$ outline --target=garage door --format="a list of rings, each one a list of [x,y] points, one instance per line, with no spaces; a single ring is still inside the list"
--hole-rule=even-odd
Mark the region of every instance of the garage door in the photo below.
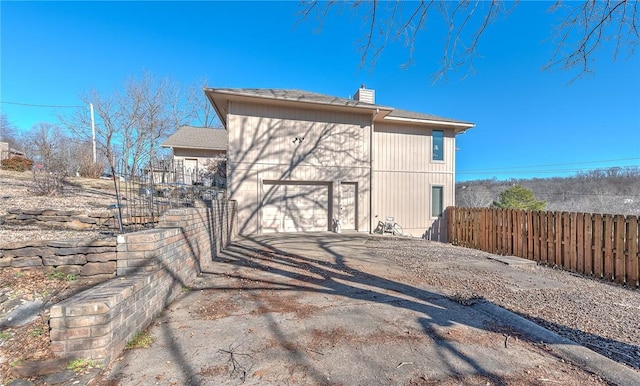
[[[329,229],[329,187],[328,183],[290,182],[277,182],[269,183],[265,182],[263,187],[264,197],[262,208],[262,229],[263,233],[276,232],[319,231],[325,231]]]

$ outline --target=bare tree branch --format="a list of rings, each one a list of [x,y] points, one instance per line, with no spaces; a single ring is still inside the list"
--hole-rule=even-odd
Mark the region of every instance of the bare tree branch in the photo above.
[[[362,67],[369,66],[373,68],[389,42],[389,38],[398,39],[403,38],[408,50],[408,60],[400,66],[406,68],[413,63],[418,33],[426,28],[429,13],[441,14],[447,25],[447,33],[440,60],[440,68],[434,75],[434,80],[439,80],[451,72],[467,66],[467,75],[473,72],[473,63],[482,36],[489,26],[501,15],[506,15],[517,6],[518,2],[509,7],[504,6],[504,2],[499,0],[487,2],[481,0],[439,1],[434,0],[415,2],[383,2],[375,1],[356,1],[351,3],[351,13],[365,15],[363,36],[357,40]],[[547,70],[558,67],[566,69],[579,68],[578,77],[590,72],[593,58],[606,42],[614,41],[614,61],[623,50],[632,55],[639,42],[638,19],[638,1],[623,0],[617,1],[602,1],[586,0],[581,2],[565,4],[558,0],[549,11],[565,15],[562,22],[557,26],[555,36],[556,49],[549,62],[542,69]],[[314,14],[320,25],[320,30],[329,13],[339,2],[303,1],[297,24]],[[436,2],[439,7],[431,7]]]

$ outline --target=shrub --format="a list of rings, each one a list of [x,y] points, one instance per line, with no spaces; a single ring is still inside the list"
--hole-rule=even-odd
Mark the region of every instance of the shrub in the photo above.
[[[62,194],[66,180],[64,175],[60,173],[49,173],[45,170],[37,170],[33,169],[33,175],[34,185],[31,191],[33,194],[41,196],[52,196]]]
[[[14,171],[23,172],[31,169],[33,165],[33,161],[30,160],[24,157],[19,156],[15,156],[10,158],[2,160],[0,164],[3,169],[11,170]]]

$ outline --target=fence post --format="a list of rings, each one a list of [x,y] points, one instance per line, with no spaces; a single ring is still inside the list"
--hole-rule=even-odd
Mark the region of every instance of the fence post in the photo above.
[[[454,226],[454,218],[456,214],[456,207],[452,206],[448,206],[446,210],[447,224],[447,239],[448,243],[454,243],[456,236]]]
[[[638,254],[638,242],[640,235],[638,234],[639,226],[639,219],[635,216],[628,216],[627,219],[627,254],[628,261],[627,270],[627,284],[629,287],[640,286],[640,257]]]
[[[625,217],[621,215],[615,215],[615,250],[614,248],[615,259],[614,267],[615,273],[615,279],[618,284],[624,284],[625,282],[626,274],[625,270],[626,266],[625,257],[625,233],[626,229],[625,222]]]
[[[585,274],[589,275],[593,275],[593,243],[594,245],[593,236],[593,214],[584,214],[584,243],[583,247],[584,253],[584,270]]]
[[[603,257],[603,227],[604,223],[603,218],[601,214],[595,214],[593,217],[594,225],[593,230],[594,234],[593,253],[593,269],[594,275],[598,278],[602,278],[604,274]]]
[[[606,280],[610,281],[614,278],[613,255],[613,219],[611,215],[604,215],[603,237],[604,241],[604,269],[603,276]]]

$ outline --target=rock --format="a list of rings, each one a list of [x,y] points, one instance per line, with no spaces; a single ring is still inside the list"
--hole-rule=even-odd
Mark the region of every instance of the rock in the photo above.
[[[81,276],[89,276],[105,274],[111,274],[116,272],[117,265],[115,261],[111,262],[101,263],[96,262],[92,262],[88,263],[82,267],[81,272]]]
[[[70,370],[63,370],[65,371],[56,372],[52,374],[46,376],[43,380],[46,385],[57,385],[72,380],[76,375],[74,371]]]
[[[77,221],[88,224],[97,224],[98,220],[95,218],[90,217],[86,216],[76,216],[69,219],[72,219],[74,221],[78,220]]]
[[[18,268],[31,267],[35,267],[42,266],[42,259],[39,257],[15,257],[17,258],[13,258],[11,263],[11,267]]]
[[[26,302],[18,306],[6,315],[0,322],[0,326],[7,327],[15,327],[24,325],[34,321],[42,310],[44,303],[39,300],[36,301]]]
[[[54,249],[46,247],[24,247],[24,248],[8,250],[4,249],[4,255],[8,257],[27,257],[42,256],[46,256],[53,255]]]
[[[79,275],[82,267],[79,265],[60,265],[55,268],[56,272],[61,272],[68,275]]]
[[[17,379],[15,379],[10,382],[9,382],[7,386],[33,386],[36,384],[32,382],[27,380]]]
[[[73,221],[66,223],[66,227],[69,229],[76,230],[82,230],[89,229],[93,227],[93,224],[89,224],[75,219]]]
[[[115,261],[117,256],[115,251],[113,252],[97,253],[87,254],[86,257],[87,262],[102,262]]]
[[[72,265],[82,265],[87,263],[87,260],[84,254],[77,254],[75,255],[55,256],[51,256],[43,257],[42,261],[45,266],[51,266]]]
[[[49,359],[51,360],[35,361],[31,361],[23,362],[13,368],[13,372],[22,377],[34,377],[51,374],[66,370],[67,362],[65,359]]]

